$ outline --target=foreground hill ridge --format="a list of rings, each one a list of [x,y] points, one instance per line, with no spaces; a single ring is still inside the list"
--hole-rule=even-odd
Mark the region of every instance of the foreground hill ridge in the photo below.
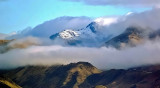
[[[6,78],[2,76],[0,78],[0,88],[23,88],[19,86],[18,85],[8,78]]]
[[[98,69],[91,64],[87,62],[80,62],[76,63],[73,63],[66,65],[43,66],[28,66],[20,67],[15,69],[4,71],[0,71],[1,75],[12,80],[17,84],[24,88],[159,88],[160,86],[160,65],[150,65],[127,69],[112,69],[104,71],[102,71]]]
[[[20,67],[16,69],[11,70],[4,75],[10,78],[15,82],[24,88],[78,88],[79,85],[84,82],[84,81],[89,75],[94,74],[102,72],[95,67],[89,63],[87,62],[79,62],[77,63],[73,63],[66,65],[48,66],[32,66]]]

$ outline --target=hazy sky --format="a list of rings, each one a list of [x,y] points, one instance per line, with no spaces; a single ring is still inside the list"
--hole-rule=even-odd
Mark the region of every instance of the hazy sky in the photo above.
[[[129,12],[141,12],[150,9],[149,7],[137,7],[137,8],[118,6],[118,7],[114,5],[89,5],[82,2],[78,2],[63,0],[0,0],[0,33],[8,33],[16,31],[22,30],[29,26],[34,27],[37,25],[49,20],[62,16],[75,16],[73,17],[80,16],[87,16],[93,18],[104,16],[121,15],[123,15]]]

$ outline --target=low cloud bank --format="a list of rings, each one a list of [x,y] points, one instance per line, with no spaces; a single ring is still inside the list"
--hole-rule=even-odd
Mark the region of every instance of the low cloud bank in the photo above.
[[[67,64],[72,62],[85,61],[92,63],[92,64],[101,69],[120,68],[126,68],[143,65],[154,64],[160,64],[159,51],[160,53],[160,44],[159,39],[158,39],[153,42],[149,41],[144,44],[145,45],[140,45],[136,47],[132,48],[129,48],[121,50],[117,50],[113,48],[108,48],[104,47],[100,48],[77,47],[67,47],[51,45],[52,46],[32,46],[26,49],[15,49],[3,54],[0,54],[0,68],[12,68],[20,66],[31,65],[41,65],[39,64],[46,65],[63,64]]]
[[[0,45],[0,53],[5,53],[13,49],[18,49],[16,48],[22,49],[23,48],[27,48],[31,46],[35,46],[43,44],[42,43],[42,42],[39,38],[33,37],[30,36],[30,37],[23,38],[19,39],[7,40],[5,43]]]
[[[25,37],[27,38],[17,39],[19,40],[14,40],[7,45],[8,47],[13,48],[25,48],[35,45],[40,45],[41,43],[41,42],[38,38],[32,37]]]

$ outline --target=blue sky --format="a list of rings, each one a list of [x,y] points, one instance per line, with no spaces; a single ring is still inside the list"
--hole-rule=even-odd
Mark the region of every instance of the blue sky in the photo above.
[[[58,17],[65,16],[87,16],[93,18],[104,16],[121,15],[123,15],[129,12],[141,12],[149,9],[151,8],[127,8],[123,7],[107,6],[101,6],[87,5],[83,3],[75,2],[70,2],[59,0],[3,0],[5,1],[0,1],[0,33],[8,33],[25,29],[27,27],[35,27],[35,26],[44,22]]]

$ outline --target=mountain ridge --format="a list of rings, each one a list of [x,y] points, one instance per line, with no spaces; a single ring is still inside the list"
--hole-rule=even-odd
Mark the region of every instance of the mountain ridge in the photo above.
[[[160,78],[159,80],[160,74],[159,76],[160,70],[160,66],[159,64],[155,65],[150,65],[135,67],[127,69],[112,69],[104,70],[102,71],[98,69],[91,64],[87,62],[79,62],[75,63],[71,63],[67,65],[44,66],[27,66],[21,67],[14,69],[1,72],[0,70],[1,75],[11,79],[19,85],[23,87],[24,88],[156,88],[160,87]]]
[[[136,26],[130,26],[126,28],[123,32],[116,36],[109,37],[109,38],[103,35],[102,37],[102,33],[99,32],[98,26],[99,24],[95,22],[92,22],[84,28],[77,30],[65,30],[61,32],[51,35],[50,38],[51,40],[56,41],[57,38],[60,38],[61,40],[57,42],[63,42],[61,41],[66,42],[62,45],[76,46],[77,45],[82,46],[86,46],[90,47],[92,45],[94,47],[102,47],[104,46],[109,47],[113,47],[117,49],[119,49],[127,47],[133,47],[138,45],[141,44],[147,40],[152,40],[156,38],[158,36],[160,36],[160,31],[158,30],[152,30],[146,29]],[[63,34],[64,34],[64,36],[60,35]]]
[[[124,32],[119,35],[115,37],[114,37],[108,41],[106,43],[105,41],[105,46],[109,47],[109,46],[117,48],[121,48],[122,46],[122,48],[126,46],[124,45],[135,46],[136,46],[136,42],[137,44],[142,42],[140,41],[143,40],[145,36],[144,31],[143,33],[143,29],[140,29],[136,27],[128,27]]]
[[[14,80],[13,81],[17,83],[24,88],[78,88],[78,87],[86,78],[87,77],[92,74],[97,73],[98,73],[102,72],[95,67],[89,63],[87,62],[80,62],[76,63],[72,63],[67,65],[49,66],[32,66],[22,67],[15,69],[11,70],[4,75],[10,78]]]

